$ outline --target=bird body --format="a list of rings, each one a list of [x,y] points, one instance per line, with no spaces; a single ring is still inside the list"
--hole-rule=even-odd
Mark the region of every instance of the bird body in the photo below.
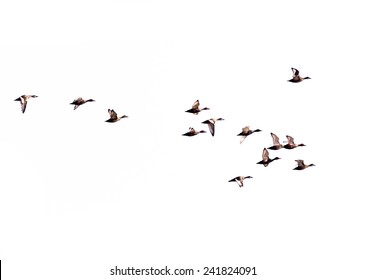
[[[181,135],[185,136],[189,136],[189,137],[197,135],[201,133],[206,133],[206,131],[202,130],[198,131],[191,127],[190,127],[188,132]]]
[[[207,120],[201,123],[206,124],[207,124],[211,134],[213,137],[215,134],[215,124],[217,121],[221,121],[225,119],[222,118],[212,118],[208,120]]]
[[[204,110],[210,110],[210,108],[204,107],[205,108],[200,108],[199,105],[200,105],[199,100],[196,100],[192,106],[192,108],[184,112],[192,113],[196,115],[200,112]]]
[[[307,146],[304,144],[295,144],[294,142],[294,138],[288,135],[286,136],[288,141],[288,143],[282,147],[286,148],[284,149],[293,149],[297,147],[303,146]]]
[[[123,118],[128,118],[128,116],[124,115],[120,117],[118,117],[116,112],[112,109],[108,109],[108,112],[110,116],[110,118],[104,122],[108,122],[113,123],[118,121],[122,119]]]
[[[240,186],[238,187],[243,187],[243,180],[245,179],[252,178],[254,177],[248,176],[238,176],[234,178],[228,181],[231,182],[235,182]]]
[[[28,100],[31,98],[36,98],[39,96],[33,95],[23,95],[14,100],[15,101],[20,101],[21,105],[21,109],[22,113],[24,113],[26,109]]]
[[[296,83],[301,82],[306,79],[312,79],[309,77],[302,77],[299,75],[299,71],[297,69],[293,68],[291,68],[293,72],[293,76],[292,79],[288,80],[289,82]]]
[[[262,164],[266,167],[272,162],[281,158],[277,157],[276,157],[272,159],[269,158],[269,153],[267,149],[265,148],[264,147],[262,155],[262,159],[259,163],[258,161],[257,164]]]
[[[247,127],[242,128],[242,132],[241,132],[236,136],[242,136],[240,140],[240,145],[245,139],[245,138],[255,132],[259,132],[262,130],[258,129],[252,130],[248,127],[250,126],[245,126]]]
[[[70,104],[70,105],[74,105],[74,110],[76,110],[79,106],[88,102],[92,102],[96,101],[92,99],[85,100],[82,98],[80,97],[76,99],[71,103]]]
[[[314,166],[315,166],[314,164],[310,164],[308,165],[304,164],[304,161],[302,160],[294,160],[296,161],[298,165],[292,170],[303,170],[309,167]]]

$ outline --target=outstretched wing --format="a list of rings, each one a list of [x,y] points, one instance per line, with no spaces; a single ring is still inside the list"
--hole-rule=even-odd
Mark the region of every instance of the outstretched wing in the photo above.
[[[196,100],[192,106],[192,109],[198,109],[200,104],[199,101],[200,100]]]
[[[209,122],[208,125],[211,135],[214,136],[215,132],[215,124],[211,122]]]
[[[22,113],[24,113],[26,109],[27,105],[27,101],[23,99],[21,99],[21,109]]]
[[[294,138],[288,135],[286,136],[287,138],[289,146],[290,145],[294,145]]]
[[[297,162],[298,166],[299,167],[303,167],[304,165],[304,161],[302,160],[294,160]]]
[[[300,75],[299,74],[299,70],[295,69],[296,68],[291,68],[293,72],[293,77]]]
[[[243,178],[241,177],[236,177],[235,180],[239,186],[239,187],[243,187]]]
[[[110,119],[117,119],[117,113],[112,109],[108,109],[108,112],[110,116]]]
[[[271,133],[272,139],[273,139],[273,143],[276,147],[276,145],[280,145],[280,142],[278,136],[273,133]]]
[[[265,160],[265,162],[269,160],[269,153],[267,149],[265,148],[263,149],[262,158],[264,162]]]
[[[26,95],[23,95],[14,100],[15,101],[20,101],[21,106],[21,110],[23,114],[24,113],[26,108],[27,102],[25,96]]]

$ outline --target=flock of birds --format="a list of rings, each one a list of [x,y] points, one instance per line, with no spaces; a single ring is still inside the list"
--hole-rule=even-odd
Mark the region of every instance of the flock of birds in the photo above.
[[[271,136],[273,141],[273,145],[267,148],[264,148],[262,154],[262,160],[256,163],[261,164],[266,167],[272,162],[281,158],[278,157],[270,158],[268,149],[272,150],[287,149],[292,149],[306,145],[302,143],[297,145],[294,141],[294,138],[288,135],[286,136],[287,140],[285,145],[281,144],[278,136],[271,132]],[[224,120],[223,118],[212,118],[202,122],[203,124],[207,124],[210,132],[213,137],[215,133],[215,128],[216,122]],[[260,132],[260,129],[251,130],[249,126],[247,126],[241,129],[243,130],[236,136],[241,136],[240,143],[242,143],[246,138],[248,136],[256,132]],[[193,104],[191,109],[184,111],[196,115],[205,110],[211,110],[207,107],[200,108],[199,100],[196,100]],[[287,81],[294,83],[297,83],[307,79],[312,79],[309,77],[301,77],[298,70],[294,68],[291,68],[293,73],[293,78]],[[292,170],[303,170],[307,168],[316,165],[312,164],[305,164],[303,160],[299,159],[294,161],[297,161],[297,166]],[[238,187],[243,187],[243,182],[245,179],[254,178],[251,176],[238,176],[228,181],[231,182],[235,182],[240,186]],[[184,133],[183,136],[195,136],[201,133],[206,133],[206,130],[196,130],[192,127],[190,127],[188,132]]]
[[[13,101],[20,101],[21,105],[21,110],[23,114],[25,112],[28,101],[31,98],[36,98],[39,96],[33,95],[23,95]],[[111,123],[116,122],[122,119],[123,118],[128,118],[128,116],[124,115],[120,117],[118,117],[117,113],[112,109],[108,109],[108,112],[110,116],[110,118],[104,122],[109,122]],[[71,102],[70,105],[74,105],[74,110],[76,110],[79,106],[84,104],[88,102],[92,102],[96,101],[92,99],[85,100],[81,97],[80,97]]]
[[[270,159],[268,149],[272,150],[287,149],[292,149],[306,145],[302,144],[296,144],[293,137],[286,135],[287,143],[284,145],[280,143],[278,136],[271,132],[271,136],[273,141],[273,145],[267,148],[264,148],[262,154],[262,160],[256,163],[261,164],[266,167],[272,162],[279,159],[279,157],[271,158]],[[22,95],[13,101],[20,101],[22,114],[26,111],[27,104],[30,98],[37,98],[37,95]],[[215,134],[215,126],[217,121],[223,121],[223,118],[212,118],[202,122],[203,124],[207,124],[210,132],[213,137]],[[184,111],[196,115],[205,110],[211,110],[207,107],[200,108],[199,100],[195,100],[190,110]],[[241,136],[240,143],[244,141],[246,137],[256,132],[260,132],[260,129],[251,130],[249,126],[245,126],[237,136]],[[110,117],[105,122],[113,123],[125,118],[129,117],[125,115],[118,117],[117,113],[112,109],[107,109]],[[301,77],[298,70],[294,68],[291,68],[293,72],[293,78],[287,81],[294,83],[302,82],[303,80],[310,79],[310,77]],[[69,104],[74,106],[75,111],[79,106],[89,102],[93,102],[96,100],[90,99],[85,100],[81,96]],[[299,159],[294,161],[297,161],[297,166],[292,170],[302,170],[315,165],[313,164],[305,164],[303,160]],[[192,127],[190,127],[188,132],[181,135],[190,137],[195,136],[201,133],[206,133],[206,130],[196,130]],[[238,176],[228,181],[231,182],[236,182],[241,187],[243,187],[243,180],[254,177],[248,176]]]

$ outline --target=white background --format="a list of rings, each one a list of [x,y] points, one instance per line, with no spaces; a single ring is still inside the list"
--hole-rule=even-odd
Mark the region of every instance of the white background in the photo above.
[[[258,276],[251,279],[364,279],[364,227],[363,132],[364,54],[363,27],[365,23],[361,1],[141,1],[3,1],[0,5],[0,219],[0,253],[4,279],[112,279],[108,271],[115,266],[190,268],[203,270],[203,266],[255,266]],[[287,134],[308,146],[290,150],[270,151],[270,157],[282,157],[265,168],[255,163],[261,160],[262,149],[273,144],[269,132],[275,132],[283,142]],[[208,130],[201,122],[212,117],[221,117],[226,120],[217,124],[215,138],[208,133],[189,138],[180,136],[191,127]],[[23,94],[37,94],[38,98],[30,100],[25,114],[21,114],[19,102],[12,101]],[[185,112],[196,99],[211,109],[196,116]],[[245,125],[263,130],[250,136],[240,145],[238,134]],[[115,123],[105,123],[108,108],[130,117]],[[292,76],[291,67],[299,68],[301,75],[313,78],[298,84],[287,83]],[[69,103],[80,96],[97,100],[81,106],[75,111]],[[238,175],[252,175],[253,179],[245,180],[244,189],[227,181]],[[296,158],[317,165],[302,171],[293,171]],[[122,279],[145,279],[131,275]],[[203,276],[170,278],[199,279]]]

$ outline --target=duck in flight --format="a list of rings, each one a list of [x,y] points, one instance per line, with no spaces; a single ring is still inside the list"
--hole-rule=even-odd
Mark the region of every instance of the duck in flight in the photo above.
[[[238,176],[228,181],[229,182],[235,182],[240,186],[238,187],[243,187],[243,180],[245,179],[254,178],[250,176]]]
[[[250,130],[249,126],[245,126],[247,127],[242,128],[242,132],[241,132],[236,136],[242,136],[240,140],[240,145],[245,139],[245,138],[255,132],[259,132],[261,131],[260,129]]]
[[[267,149],[265,148],[264,147],[262,155],[262,159],[259,163],[258,161],[257,164],[262,164],[266,167],[272,162],[281,158],[277,157],[276,157],[272,159],[269,158],[269,153]]]
[[[192,106],[192,108],[184,112],[192,113],[196,115],[200,112],[204,110],[209,110],[211,109],[206,107],[202,108],[199,108],[200,102],[199,104],[199,100],[196,100]]]
[[[221,121],[225,119],[222,118],[212,118],[208,120],[207,120],[201,123],[206,124],[207,124],[209,129],[212,136],[214,136],[215,132],[215,124],[217,121]]]
[[[315,166],[314,164],[310,164],[308,165],[304,164],[304,161],[302,160],[295,160],[297,163],[297,167],[296,167],[292,170],[303,170],[309,167],[314,166]]]
[[[303,146],[307,146],[304,144],[295,144],[294,142],[294,138],[288,135],[286,136],[288,141],[287,141],[288,143],[282,147],[286,148],[284,149],[293,149],[297,147]]]
[[[76,99],[71,103],[70,104],[70,105],[74,105],[74,110],[76,110],[79,106],[84,104],[88,102],[92,102],[96,101],[92,99],[85,100],[81,97],[80,97]]]
[[[33,95],[23,95],[14,100],[15,101],[20,101],[21,105],[21,109],[22,113],[24,113],[26,109],[28,100],[31,98],[36,98],[39,96]]]
[[[306,79],[312,79],[309,77],[301,77],[299,74],[299,70],[295,69],[296,68],[291,68],[293,72],[293,76],[292,79],[288,80],[289,82],[296,83],[301,82]]]
[[[110,116],[110,118],[104,122],[108,122],[113,123],[118,121],[122,119],[123,118],[128,118],[128,116],[124,115],[120,117],[118,117],[116,112],[112,109],[108,109],[108,112]]]
[[[189,136],[189,137],[197,135],[201,133],[206,133],[206,131],[202,130],[198,131],[191,127],[190,127],[188,132],[184,134],[181,135],[185,136]]]

